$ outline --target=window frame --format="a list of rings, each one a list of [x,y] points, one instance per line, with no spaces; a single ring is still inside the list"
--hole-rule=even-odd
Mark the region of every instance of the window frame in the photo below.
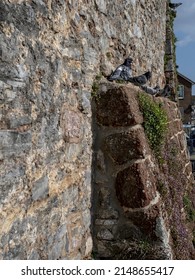
[[[178,98],[179,99],[184,99],[185,92],[184,91],[184,85],[180,84],[179,83],[177,92]],[[181,95],[178,93],[182,93],[182,95]],[[181,90],[182,88],[182,92]]]

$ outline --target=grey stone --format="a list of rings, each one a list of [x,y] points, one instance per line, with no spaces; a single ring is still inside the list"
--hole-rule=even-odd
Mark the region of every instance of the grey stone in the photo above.
[[[112,209],[114,208],[110,208],[102,209],[100,208],[97,213],[98,218],[102,219],[106,219],[110,220],[113,219],[117,219],[119,218],[119,214],[118,210]]]
[[[39,260],[40,258],[40,257],[37,251],[35,250],[33,250],[28,258],[30,260]]]
[[[107,14],[107,12],[106,1],[104,0],[95,0],[95,2],[97,6],[99,11],[105,14]]]
[[[134,24],[134,35],[139,38],[143,37],[142,36],[142,33],[139,26],[136,24]]]
[[[22,166],[13,167],[13,168],[9,170],[5,170],[4,172],[1,172],[0,189],[0,200],[1,204],[4,200],[6,200],[10,192],[11,193],[20,183],[20,181],[24,175],[25,174],[25,170],[24,166],[20,165]]]
[[[58,242],[59,242],[65,237],[67,230],[67,229],[66,225],[62,225],[58,230],[55,236],[55,240]]]
[[[113,234],[109,231],[111,230],[106,229],[102,229],[97,233],[97,237],[98,239],[107,240],[113,240],[114,238]]]
[[[69,207],[69,209],[74,209],[78,204],[78,194],[79,196],[78,187],[76,186],[71,186],[65,190],[62,197],[62,202],[64,207]]]
[[[78,94],[78,98],[80,109],[81,112],[85,114],[88,114],[89,117],[91,117],[91,93],[87,91],[80,91]]]
[[[169,59],[168,60],[166,66],[165,71],[172,72],[173,72],[175,68],[173,59],[171,58]]]
[[[64,240],[60,240],[62,241],[59,241],[56,243],[55,244],[50,251],[48,255],[48,259],[51,260],[57,260],[61,258],[63,249],[64,247]]]
[[[118,222],[118,220],[112,219],[113,220],[100,219],[96,219],[95,223],[96,225],[107,226],[112,226],[117,224]]]
[[[78,158],[81,152],[82,148],[80,144],[76,144],[72,143],[71,144],[67,143],[65,149],[65,160],[68,162],[75,162]]]
[[[19,126],[31,124],[32,121],[30,117],[28,116],[13,116],[15,117],[11,117],[9,120],[11,130],[12,129],[19,127]]]
[[[85,44],[83,47],[84,51],[84,59],[87,64],[97,65],[98,61],[98,55],[97,51],[93,48],[92,48]]]
[[[104,27],[103,26],[104,30],[106,33],[109,39],[110,38],[113,37],[111,38],[116,38],[116,36],[117,32],[115,27],[108,22],[106,21],[105,20]]]
[[[0,158],[9,157],[14,156],[12,155],[18,156],[25,152],[26,153],[28,153],[30,151],[32,144],[31,142],[32,136],[31,132],[27,132],[21,133],[14,131],[0,131]]]
[[[130,0],[131,3],[134,7],[137,1],[138,0],[136,0]]]
[[[127,221],[124,224],[119,226],[118,228],[118,232],[117,234],[119,239],[124,239],[137,240],[141,240],[143,238],[141,230],[137,227],[131,223]]]
[[[100,149],[98,152],[97,150],[96,156],[97,168],[101,170],[103,172],[107,171],[106,170],[106,168],[104,154]]]
[[[49,192],[48,183],[48,178],[46,174],[45,176],[44,176],[38,180],[34,182],[32,190],[32,198],[34,201],[46,198],[47,197]]]

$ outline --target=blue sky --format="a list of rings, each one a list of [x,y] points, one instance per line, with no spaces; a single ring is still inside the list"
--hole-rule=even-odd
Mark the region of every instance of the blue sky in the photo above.
[[[178,66],[179,66],[178,71],[192,80],[195,81],[195,0],[181,0],[183,4],[177,8],[177,16],[174,23],[174,28],[175,34],[178,40],[177,44],[176,45],[176,58]],[[173,3],[181,2],[179,1],[172,0],[172,4]],[[195,86],[193,86],[193,94],[195,94]]]

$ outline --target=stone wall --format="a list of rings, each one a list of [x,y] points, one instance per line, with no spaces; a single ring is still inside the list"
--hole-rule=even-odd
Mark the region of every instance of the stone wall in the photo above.
[[[0,87],[1,91],[0,102],[0,161],[1,165],[0,198],[0,259],[67,259],[86,258],[91,253],[92,243],[90,230],[91,218],[90,210],[91,204],[91,172],[92,146],[91,90],[95,77],[102,73],[107,75],[130,54],[134,59],[133,72],[139,74],[151,68],[153,75],[151,85],[158,83],[162,86],[164,77],[164,49],[166,17],[166,0],[136,0],[122,1],[86,0],[73,1],[69,0],[0,0]]]
[[[194,212],[192,205],[187,205],[189,201],[195,202],[192,173],[186,142],[179,111],[175,103],[166,98],[151,98],[163,108],[168,117],[168,127],[164,144],[157,160],[153,150],[151,149],[143,127],[144,121],[139,104],[138,95],[140,90],[132,85],[124,86],[108,83],[101,83],[94,102],[94,128],[97,133],[94,143],[94,229],[94,252],[97,257],[103,259],[195,259],[195,250],[193,244],[194,218],[190,212]]]
[[[169,5],[168,5],[170,1],[168,0],[167,3],[167,7],[166,12],[167,10],[166,17],[166,34],[165,51],[165,55],[164,59],[166,83],[172,86],[173,89],[171,93],[171,99],[174,101],[178,101],[177,90],[177,74],[176,53],[176,40],[177,40],[174,33],[174,21],[177,14],[177,11],[170,8],[169,9]]]

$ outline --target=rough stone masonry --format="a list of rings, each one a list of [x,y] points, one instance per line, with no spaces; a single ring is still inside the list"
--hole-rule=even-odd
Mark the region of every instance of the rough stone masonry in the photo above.
[[[162,86],[164,78],[164,47],[166,28],[166,0],[136,0],[120,1],[88,0],[73,1],[69,0],[0,0],[0,165],[0,202],[0,259],[78,259],[87,258],[91,253],[92,248],[91,225],[91,201],[92,131],[91,90],[95,77],[101,73],[108,74],[130,54],[134,59],[133,74],[137,75],[149,69],[154,73],[150,85],[155,86],[157,82]],[[124,135],[124,141],[128,140],[128,135]],[[117,145],[120,140],[120,136],[115,141]],[[108,138],[106,146],[110,147]]]
[[[95,193],[93,207],[94,219],[94,252],[97,258],[104,259],[195,259],[194,236],[194,219],[192,215],[194,204],[190,210],[188,203],[195,200],[192,171],[180,114],[176,104],[166,98],[150,97],[164,109],[168,117],[168,128],[163,146],[158,160],[151,149],[143,127],[145,121],[140,110],[139,101],[140,88],[131,85],[125,86],[108,83],[101,83],[94,101],[94,128],[96,135],[94,142],[94,171],[93,184]]]

